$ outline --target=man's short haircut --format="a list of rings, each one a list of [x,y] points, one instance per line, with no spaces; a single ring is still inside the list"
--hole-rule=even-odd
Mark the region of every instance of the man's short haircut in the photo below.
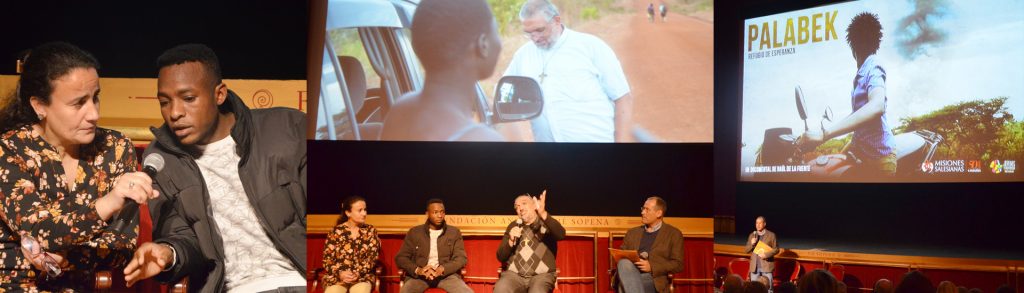
[[[444,201],[438,198],[432,198],[427,201],[427,208],[429,211],[430,205],[435,204],[439,204],[444,205]]]
[[[838,285],[839,281],[829,272],[822,269],[815,269],[800,277],[797,283],[798,288],[797,292],[818,293],[834,293],[838,291]]]
[[[525,20],[534,16],[538,13],[542,13],[546,21],[550,22],[554,17],[559,15],[558,8],[548,0],[527,0],[522,7],[519,14],[520,21]]]
[[[165,51],[158,57],[157,62],[158,70],[169,66],[178,65],[188,62],[198,62],[203,65],[207,74],[211,81],[213,88],[222,83],[222,76],[221,69],[218,57],[212,49],[202,44],[184,44],[172,48]]]
[[[760,281],[748,281],[744,283],[743,289],[743,293],[768,293],[769,291],[768,287]],[[765,282],[767,282],[767,277],[763,276],[761,278],[765,278]]]
[[[883,35],[882,28],[878,16],[867,12],[863,12],[853,17],[848,27],[846,39],[852,50],[857,57],[863,58],[876,53],[880,46],[881,39]]]
[[[423,0],[416,10],[411,28],[413,49],[427,73],[448,68],[456,68],[449,65],[461,62],[465,52],[469,47],[480,35],[489,33],[494,22],[492,13],[487,3],[483,0]]]
[[[723,292],[726,293],[739,293],[743,291],[744,283],[742,277],[737,274],[730,274],[724,279]]]
[[[900,293],[931,292],[936,292],[935,288],[929,278],[920,270],[914,270],[905,274],[893,292]]]
[[[522,193],[524,194],[520,194],[515,197],[514,201],[521,197],[526,197],[533,198],[534,196],[528,193]]]
[[[946,280],[940,282],[936,288],[936,293],[958,293],[958,289],[955,284],[950,281]]]
[[[781,282],[779,286],[773,291],[776,293],[798,293],[797,290],[797,285],[792,282]]]
[[[893,291],[893,285],[891,281],[883,278],[876,281],[873,288],[873,293],[892,293]]]
[[[767,223],[766,218],[763,216],[758,216],[755,220],[755,221],[759,219],[763,222]]]
[[[663,212],[663,216],[668,213],[667,212],[667,204],[665,200],[658,196],[652,196],[646,199],[646,201],[648,201],[653,200],[655,203],[655,207]]]

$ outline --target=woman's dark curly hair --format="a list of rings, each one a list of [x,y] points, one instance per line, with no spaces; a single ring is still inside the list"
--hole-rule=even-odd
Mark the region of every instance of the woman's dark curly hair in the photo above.
[[[337,220],[336,225],[342,224],[348,221],[348,216],[344,213],[347,211],[351,211],[354,204],[358,202],[365,202],[365,199],[359,196],[351,196],[343,200],[341,206],[341,210],[339,219]]]
[[[63,42],[50,42],[35,47],[27,54],[21,58],[24,64],[15,92],[4,101],[0,107],[0,131],[5,131],[40,121],[31,105],[31,98],[35,97],[41,102],[48,105],[50,101],[50,97],[54,89],[53,82],[70,73],[73,69],[84,68],[100,69],[100,64],[91,54],[71,44]]]

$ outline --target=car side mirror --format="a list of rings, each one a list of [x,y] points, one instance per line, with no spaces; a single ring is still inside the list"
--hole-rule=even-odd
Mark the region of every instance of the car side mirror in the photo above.
[[[494,103],[495,120],[499,123],[521,121],[533,119],[541,114],[543,107],[543,94],[537,81],[531,78],[522,76],[505,76],[500,79],[495,88]]]

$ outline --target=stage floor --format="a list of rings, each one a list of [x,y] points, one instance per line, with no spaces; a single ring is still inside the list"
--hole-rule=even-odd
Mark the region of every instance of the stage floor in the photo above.
[[[995,260],[1024,260],[1024,249],[1011,250],[967,248],[943,246],[936,246],[924,244],[896,244],[876,242],[866,243],[858,243],[843,241],[834,241],[815,239],[787,238],[783,235],[779,235],[779,243],[782,248],[802,250],[813,250],[825,252],[837,252],[909,256],[941,257],[952,258],[988,259]],[[744,246],[747,234],[730,234],[714,233],[716,244],[735,245]]]

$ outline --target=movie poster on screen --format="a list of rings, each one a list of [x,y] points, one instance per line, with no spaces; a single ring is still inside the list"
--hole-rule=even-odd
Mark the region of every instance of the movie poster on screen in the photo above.
[[[1016,166],[1024,157],[1024,1],[897,1],[871,0],[840,3],[745,20],[743,31],[743,59],[740,178],[745,181],[826,182],[983,182],[1024,180]]]

